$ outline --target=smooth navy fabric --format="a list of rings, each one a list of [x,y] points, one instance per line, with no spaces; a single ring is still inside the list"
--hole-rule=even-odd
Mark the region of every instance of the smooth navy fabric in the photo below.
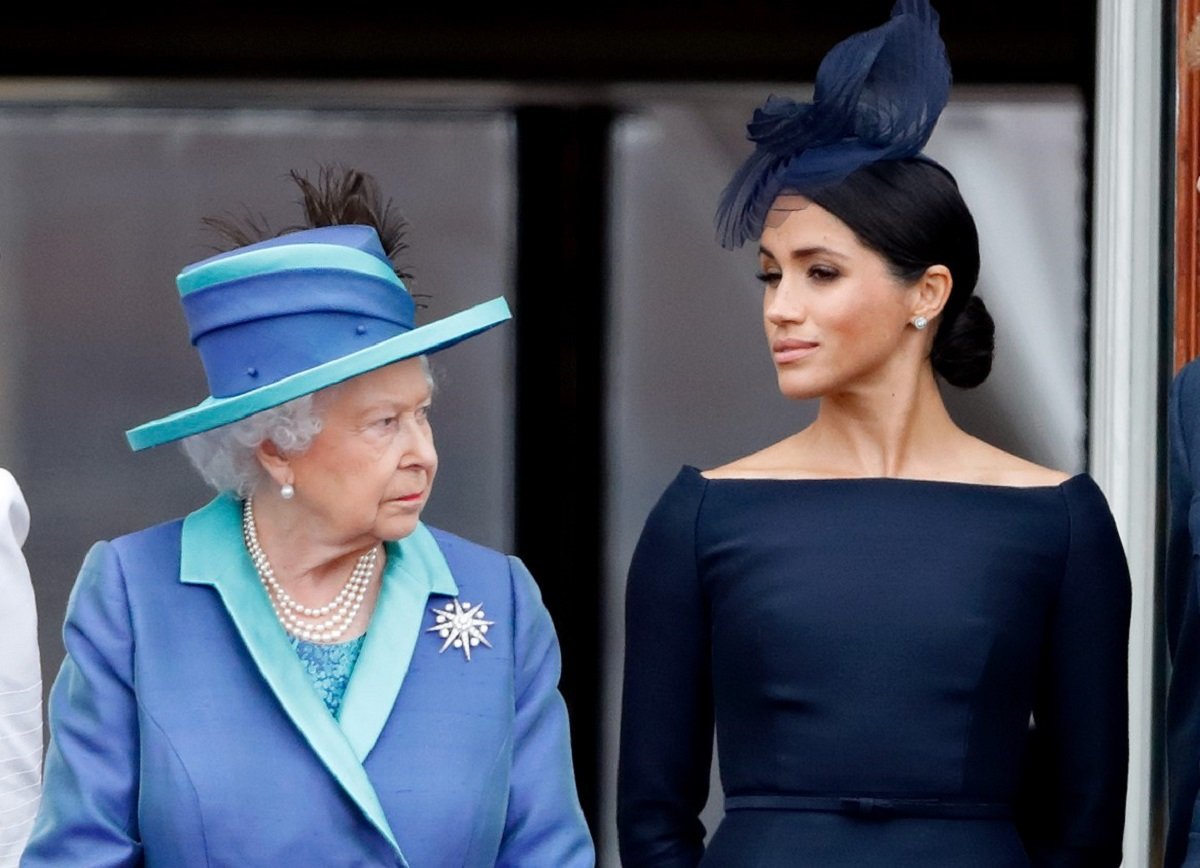
[[[322,866],[410,866],[414,868],[555,865],[591,868],[595,856],[573,784],[565,707],[557,689],[559,658],[556,635],[535,583],[517,559],[430,528],[465,600],[487,601],[491,647],[467,660],[455,648],[441,654],[442,639],[421,630],[398,695],[379,698],[390,706],[384,727],[362,764],[403,855],[398,853],[322,761],[268,685],[214,586],[180,582],[181,522],[176,521],[93,546],[73,590],[64,631],[68,653],[50,699],[51,744],[46,764],[45,799],[22,868]],[[428,605],[447,602],[434,593]]]
[[[1170,664],[1166,708],[1168,803],[1167,837],[1164,868],[1200,867],[1200,812],[1195,808],[1200,797],[1200,584],[1200,503],[1196,502],[1200,487],[1200,390],[1200,361],[1193,360],[1184,366],[1173,379],[1168,396],[1169,495],[1168,534],[1164,582],[1165,620]]]
[[[1103,493],[1085,473],[1056,486],[1025,488],[896,479],[710,479],[686,466],[665,491],[646,522],[630,567],[626,603],[626,654],[618,788],[618,825],[623,866],[736,866],[740,868],[1007,868],[1120,865],[1127,777],[1127,652],[1131,589],[1124,551]],[[721,781],[728,805],[776,804],[728,810],[709,841],[698,818],[708,797],[714,720]],[[841,803],[845,810],[787,809],[794,798]],[[964,805],[990,805],[991,817],[955,816]],[[946,806],[921,813],[910,799]]]

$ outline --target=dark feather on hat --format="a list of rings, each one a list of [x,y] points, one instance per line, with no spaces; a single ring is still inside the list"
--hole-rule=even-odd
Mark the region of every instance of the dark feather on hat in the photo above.
[[[301,197],[298,203],[303,211],[304,221],[275,231],[264,216],[247,210],[239,216],[205,217],[201,222],[221,238],[216,246],[217,252],[224,252],[296,231],[336,225],[366,225],[374,228],[396,274],[403,280],[410,280],[411,276],[399,259],[407,249],[405,237],[410,227],[406,219],[398,212],[390,199],[385,199],[375,178],[365,172],[335,164],[318,167],[315,179],[298,170],[289,170],[289,176],[300,189]]]
[[[263,215],[254,213],[247,209],[239,216],[205,217],[201,218],[201,223],[217,235],[219,239],[211,246],[214,251],[220,253],[225,252],[274,237],[279,234],[270,227],[269,221]]]
[[[398,276],[405,280],[410,277],[399,262],[399,257],[407,248],[405,237],[410,225],[395,209],[391,200],[384,198],[377,181],[370,175],[355,169],[327,165],[319,168],[316,180],[311,180],[297,170],[290,170],[289,175],[300,188],[302,195],[301,204],[305,218],[305,223],[285,230],[290,231],[336,225],[368,225],[375,228],[381,243]]]

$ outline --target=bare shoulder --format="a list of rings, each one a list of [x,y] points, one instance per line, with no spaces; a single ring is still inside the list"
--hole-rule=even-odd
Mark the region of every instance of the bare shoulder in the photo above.
[[[971,462],[978,477],[977,481],[982,483],[1018,487],[1058,486],[1071,478],[1072,474],[1053,468],[1041,465],[1006,451],[980,440],[976,440],[971,451],[975,453]]]
[[[802,450],[797,450],[796,437],[790,437],[751,454],[717,467],[703,470],[702,475],[708,479],[801,478],[810,475],[820,475],[805,470]]]
[[[750,478],[766,475],[765,469],[772,463],[768,457],[772,447],[768,448],[719,466],[702,470],[702,475],[709,479]]]

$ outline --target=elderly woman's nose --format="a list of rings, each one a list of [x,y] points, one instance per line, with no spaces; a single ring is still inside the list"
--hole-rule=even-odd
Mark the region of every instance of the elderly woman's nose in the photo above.
[[[426,464],[436,461],[436,452],[431,428],[426,424],[412,424],[409,429],[406,439],[406,448],[402,459],[403,463],[419,463]]]

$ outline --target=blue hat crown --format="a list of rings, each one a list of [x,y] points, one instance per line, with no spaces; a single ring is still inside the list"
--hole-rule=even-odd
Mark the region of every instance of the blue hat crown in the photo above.
[[[446,349],[512,318],[505,298],[499,296],[420,326],[414,324],[415,305],[371,226],[343,224],[295,232],[219,254],[187,267],[176,278],[193,345],[199,350],[211,393],[196,405],[126,430],[126,439],[135,451],[206,432],[395,362]]]
[[[857,169],[876,161],[919,156],[950,96],[951,69],[939,31],[939,17],[926,0],[896,0],[889,21],[873,29],[850,36],[830,49],[818,68],[812,103],[802,103],[771,95],[747,123],[748,138],[755,143],[755,150],[737,171],[722,194],[717,213],[718,237],[723,247],[733,248],[761,235],[766,215],[775,197],[784,192],[809,193],[825,185],[838,182]]]
[[[186,267],[176,278],[192,341],[201,357],[211,394],[214,398],[231,398],[352,353],[413,329],[415,306],[409,292],[395,272],[373,227],[362,225],[338,225],[294,232],[220,254]]]

